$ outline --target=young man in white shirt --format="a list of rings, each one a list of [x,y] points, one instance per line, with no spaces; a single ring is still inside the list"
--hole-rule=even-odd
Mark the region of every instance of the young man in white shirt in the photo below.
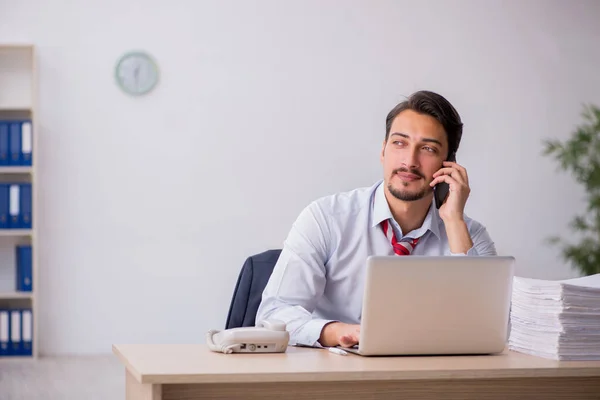
[[[484,225],[464,215],[464,208],[470,192],[468,176],[465,168],[453,161],[461,140],[463,124],[457,111],[443,96],[429,91],[419,91],[391,110],[386,119],[386,133],[380,156],[383,169],[383,180],[371,186],[329,196],[314,201],[300,213],[286,239],[280,256],[264,292],[256,317],[257,321],[273,318],[285,322],[290,333],[290,343],[314,346],[337,346],[350,347],[358,344],[366,259],[371,255],[497,255],[495,247]],[[440,208],[435,207],[434,186],[444,182],[449,185],[449,192]]]

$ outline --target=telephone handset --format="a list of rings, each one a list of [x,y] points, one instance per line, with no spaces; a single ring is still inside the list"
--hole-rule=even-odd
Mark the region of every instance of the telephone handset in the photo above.
[[[447,197],[449,193],[449,184],[445,182],[440,182],[434,186],[434,195],[436,207],[438,210],[442,206]],[[446,161],[456,162],[455,152],[451,153]]]
[[[286,324],[278,320],[266,320],[260,322],[254,327],[244,327],[221,330],[210,330],[206,335],[206,341],[210,350],[227,354],[236,353],[281,353],[285,352],[289,343],[289,333],[286,329]]]

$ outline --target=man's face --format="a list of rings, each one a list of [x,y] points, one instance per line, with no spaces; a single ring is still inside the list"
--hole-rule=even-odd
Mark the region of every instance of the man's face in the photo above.
[[[384,182],[390,193],[395,197],[404,201],[414,201],[425,197],[434,190],[428,185],[433,179],[433,174],[442,167],[442,163],[446,159],[448,150],[448,143],[446,134],[442,125],[433,117],[410,110],[404,110],[393,121],[388,138],[383,144],[381,159],[384,171]]]

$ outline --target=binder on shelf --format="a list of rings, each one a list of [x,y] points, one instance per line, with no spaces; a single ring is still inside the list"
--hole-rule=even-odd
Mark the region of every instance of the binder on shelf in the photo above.
[[[10,310],[11,317],[10,328],[11,333],[10,340],[11,344],[11,348],[10,355],[20,355],[22,347],[21,330],[22,327],[21,322],[21,310]]]
[[[24,308],[22,309],[0,309],[0,358],[3,356],[33,356],[33,312],[31,308]]]
[[[33,138],[32,125],[31,121],[21,121],[21,144],[20,165],[27,166],[32,166]]]
[[[21,123],[17,121],[11,121],[9,127],[9,165],[13,166],[17,166],[21,164]]]
[[[29,183],[24,183],[20,185],[20,229],[32,229],[32,185]]]
[[[4,183],[0,183],[0,229],[9,229],[9,206],[10,202],[9,193],[9,185]]]
[[[9,228],[14,229],[19,229],[21,217],[20,216],[20,184],[10,184],[9,189]]]
[[[10,323],[9,312],[8,310],[0,309],[0,356],[6,356],[10,355],[11,348],[9,343],[10,333]]]
[[[33,224],[32,193],[32,183],[0,183],[0,229],[31,229]]]
[[[33,128],[31,120],[23,120],[19,121],[0,121],[0,165],[23,166],[31,166],[33,155]],[[2,150],[6,144],[6,162],[2,162]],[[5,142],[2,132],[6,129],[6,135]]]
[[[23,309],[21,318],[22,324],[22,349],[21,354],[31,356],[33,353],[33,318],[31,309]]]
[[[0,166],[5,166],[9,164],[9,125],[8,121],[0,121]]]
[[[32,249],[31,245],[24,245],[20,246],[16,246],[16,252],[15,256],[16,262],[16,291],[31,292],[33,288],[32,275]]]

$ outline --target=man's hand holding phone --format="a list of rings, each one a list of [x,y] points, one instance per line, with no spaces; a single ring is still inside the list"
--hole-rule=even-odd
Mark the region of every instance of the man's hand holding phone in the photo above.
[[[442,182],[449,184],[449,194],[445,202],[439,209],[439,214],[444,222],[463,221],[464,210],[470,191],[467,172],[466,169],[455,162],[444,161],[442,168],[433,174],[434,179],[430,184],[432,187]]]
[[[360,325],[337,322],[328,323],[323,329],[319,341],[322,346],[329,347],[341,346],[348,348],[355,346],[359,343],[360,333]]]
[[[470,191],[467,172],[466,169],[455,162],[445,161],[442,168],[433,175],[434,178],[430,184],[432,187],[442,182],[449,184],[449,193],[447,198],[443,205],[439,208],[439,216],[443,219],[448,239],[451,253],[456,254],[466,254],[474,246],[464,219],[464,210]]]

